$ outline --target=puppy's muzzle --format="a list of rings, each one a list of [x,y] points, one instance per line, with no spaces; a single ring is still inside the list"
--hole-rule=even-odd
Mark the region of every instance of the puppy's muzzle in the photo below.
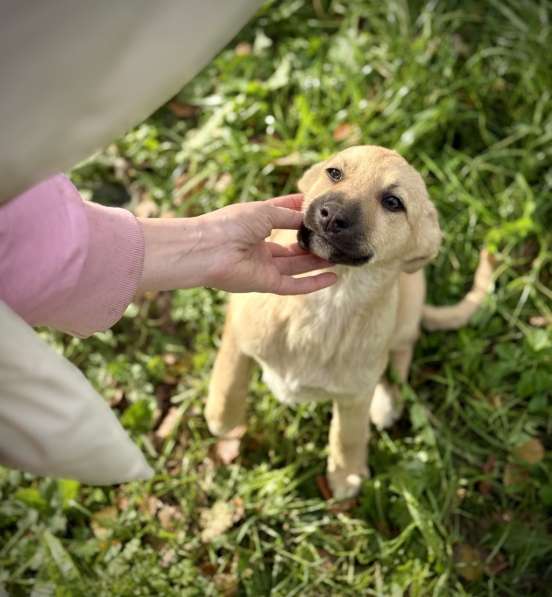
[[[359,202],[344,199],[341,195],[334,193],[320,197],[312,202],[305,215],[304,224],[298,234],[298,243],[307,250],[314,250],[322,244],[327,246],[324,257],[335,263],[351,265],[360,265],[370,260],[373,255],[372,251],[366,252],[365,233],[363,227],[361,208]]]

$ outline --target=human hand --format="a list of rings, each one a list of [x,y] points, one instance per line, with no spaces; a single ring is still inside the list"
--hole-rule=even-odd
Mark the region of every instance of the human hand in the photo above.
[[[252,291],[282,294],[301,294],[311,292],[333,284],[336,279],[335,274],[328,272],[306,277],[293,278],[294,275],[331,266],[330,263],[301,249],[297,243],[287,247],[265,240],[276,229],[299,229],[303,218],[301,211],[302,195],[294,194],[258,202],[235,204],[203,216],[216,230],[215,235],[219,240],[218,246],[213,253],[213,268],[209,276],[211,280],[209,285],[233,292],[247,292]]]
[[[296,244],[286,247],[265,240],[274,229],[298,229],[302,223],[301,205],[303,196],[296,194],[262,201],[232,205],[195,218],[163,219],[141,219],[146,245],[144,271],[140,290],[184,288],[196,286],[208,286],[232,292],[268,292],[278,294],[302,294],[312,292],[331,285],[336,281],[336,275],[331,272],[296,278],[292,276],[331,266],[329,262],[307,253]]]

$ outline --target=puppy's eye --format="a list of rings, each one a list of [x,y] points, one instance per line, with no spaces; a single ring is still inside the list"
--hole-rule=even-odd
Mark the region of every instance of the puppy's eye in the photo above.
[[[381,201],[382,206],[388,211],[393,212],[405,211],[404,205],[401,199],[393,195],[385,195]]]
[[[338,182],[342,180],[344,176],[344,174],[342,170],[338,168],[328,168],[327,167],[326,172],[329,178],[334,182]]]

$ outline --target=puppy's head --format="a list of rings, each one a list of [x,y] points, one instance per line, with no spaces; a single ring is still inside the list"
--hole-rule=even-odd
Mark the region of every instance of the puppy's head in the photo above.
[[[396,152],[378,146],[358,146],[346,149],[329,159],[310,168],[299,181],[299,189],[304,195],[304,223],[298,234],[299,244],[305,249],[336,264],[358,266],[373,262],[399,262],[403,271],[415,272],[437,255],[441,240],[441,233],[435,208],[429,199],[425,185],[420,175]]]

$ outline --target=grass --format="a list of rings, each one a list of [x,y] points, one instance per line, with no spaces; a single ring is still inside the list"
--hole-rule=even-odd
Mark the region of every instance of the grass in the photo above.
[[[552,585],[552,314],[551,310],[552,138],[552,5],[545,1],[325,1],[288,0],[269,3],[208,68],[148,120],[72,172],[73,180],[95,200],[124,205],[142,214],[193,215],[237,201],[261,199],[291,191],[305,166],[353,142],[373,143],[397,148],[424,174],[447,236],[439,258],[427,270],[432,303],[453,303],[469,289],[480,246],[488,245],[500,259],[495,293],[468,327],[457,332],[424,334],[417,347],[409,386],[405,388],[406,414],[394,429],[374,436],[370,446],[372,475],[356,502],[343,509],[322,498],[316,480],[323,474],[330,405],[287,408],[277,404],[257,377],[251,386],[250,430],[241,457],[226,467],[219,462],[201,413],[223,315],[224,293],[205,289],[153,295],[132,306],[114,329],[84,341],[42,332],[82,370],[116,410],[157,471],[153,481],[102,489],[0,469],[0,583],[10,595],[274,595],[411,595],[546,595]],[[159,425],[169,412],[176,420],[174,431],[160,438]]]

